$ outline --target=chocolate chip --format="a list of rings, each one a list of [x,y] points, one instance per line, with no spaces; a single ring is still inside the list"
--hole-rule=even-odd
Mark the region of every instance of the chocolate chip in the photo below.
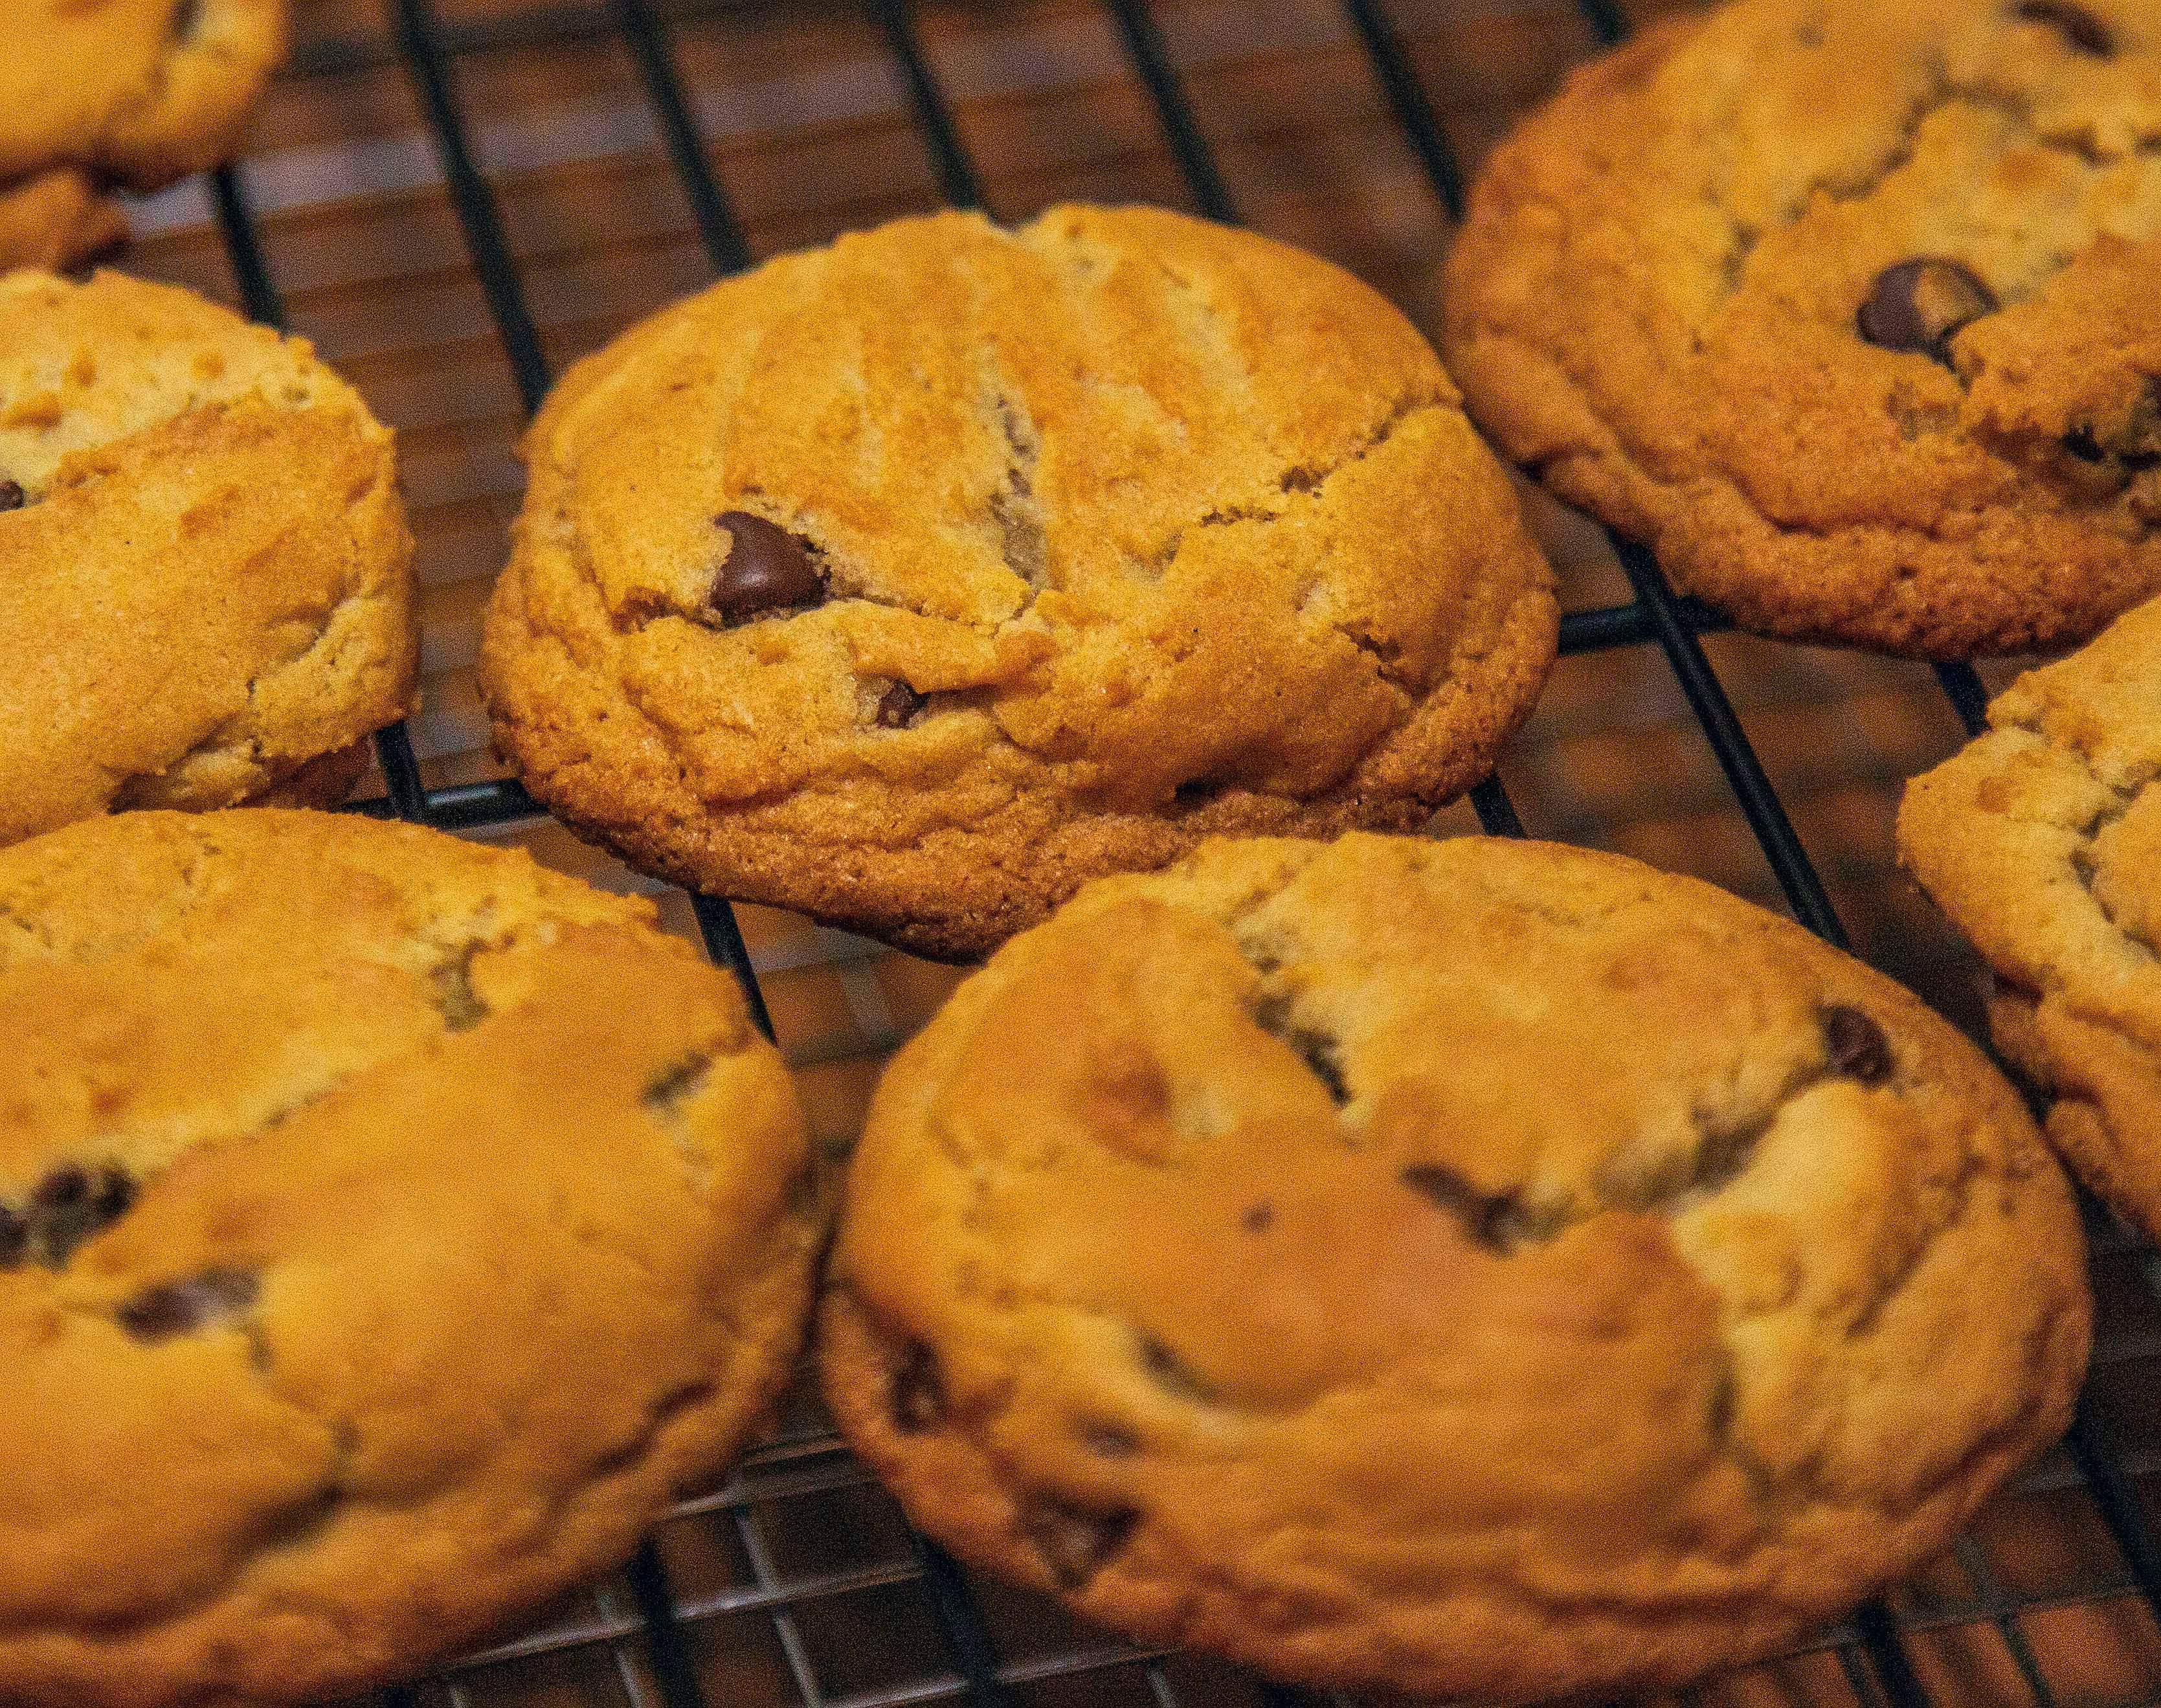
[[[1140,1332],[1136,1339],[1142,1365],[1157,1385],[1182,1400],[1207,1405],[1214,1401],[1213,1391],[1167,1344],[1151,1335]]]
[[[660,1112],[672,1112],[700,1088],[710,1075],[713,1059],[706,1053],[695,1051],[668,1065],[644,1085],[640,1092],[641,1102],[649,1109]]]
[[[13,479],[0,479],[0,512],[13,511],[23,508],[27,502],[27,495],[23,487]]]
[[[1880,1084],[1892,1076],[1893,1063],[1888,1039],[1877,1023],[1861,1009],[1845,1004],[1830,1004],[1822,1008],[1820,1018],[1830,1073],[1868,1085]]]
[[[0,1271],[19,1268],[28,1255],[30,1230],[29,1222],[10,1206],[0,1204]]]
[[[2083,7],[2064,0],[2023,0],[2013,8],[2019,18],[2054,27],[2073,48],[2096,57],[2112,57],[2116,50],[2114,34],[2107,24]]]
[[[2161,466],[2161,382],[2150,378],[2121,423],[2111,423],[2106,435],[2092,420],[2074,424],[2060,438],[2063,449],[2077,461],[2096,469],[2111,470],[2127,478]]]
[[[811,551],[805,542],[766,519],[737,510],[717,516],[716,524],[730,534],[730,547],[707,599],[712,609],[726,622],[742,622],[776,611],[811,607],[822,601],[825,588]]]
[[[1278,994],[1263,995],[1253,1009],[1257,1025],[1294,1050],[1322,1083],[1334,1103],[1340,1108],[1351,1101],[1351,1095],[1340,1056],[1340,1043],[1330,1035],[1291,1019],[1289,998]]]
[[[2109,454],[2100,443],[2096,431],[2091,424],[2080,424],[2063,435],[2062,442],[2065,450],[2080,461],[2091,464],[2099,464],[2106,461]]]
[[[102,1171],[95,1183],[91,1200],[91,1212],[99,1225],[103,1226],[117,1220],[133,1206],[136,1197],[136,1185],[131,1178],[114,1169],[108,1168]]]
[[[1401,1182],[1455,1216],[1476,1243],[1504,1255],[1519,1246],[1551,1235],[1557,1225],[1552,1217],[1539,1216],[1523,1205],[1514,1193],[1487,1194],[1480,1190],[1461,1174],[1445,1165],[1429,1163],[1407,1165],[1398,1172]]]
[[[894,1425],[904,1434],[923,1434],[942,1425],[945,1414],[945,1400],[935,1357],[926,1345],[912,1341],[893,1379],[891,1402]]]
[[[1879,274],[1856,315],[1860,335],[1870,342],[1893,351],[1926,354],[1948,365],[1950,341],[1966,325],[1997,310],[1999,303],[1987,284],[1959,263],[1939,258],[1920,258],[1898,263]]]
[[[25,1216],[26,1243],[36,1243],[42,1261],[54,1268],[64,1265],[77,1247],[125,1214],[135,1202],[136,1187],[132,1179],[115,1168],[107,1167],[94,1174],[78,1165],[67,1163],[51,1170],[34,1187]]]
[[[87,1172],[76,1164],[64,1164],[49,1172],[33,1190],[31,1202],[34,1216],[67,1211],[86,1203],[90,1196],[91,1185]]]
[[[442,1015],[445,1031],[454,1033],[470,1029],[488,1018],[492,1011],[472,984],[471,966],[480,945],[470,943],[433,968],[432,978],[435,989],[435,1002]]]
[[[91,1174],[69,1163],[40,1179],[30,1197],[30,1223],[45,1248],[45,1262],[58,1270],[84,1242],[119,1221],[134,1205],[134,1181],[111,1167]]]
[[[1335,1039],[1308,1028],[1293,1028],[1284,1038],[1323,1084],[1333,1101],[1340,1107],[1350,1102],[1350,1093],[1338,1054],[1339,1047]]]
[[[253,1304],[258,1294],[258,1279],[252,1272],[216,1267],[182,1280],[153,1288],[123,1303],[116,1315],[121,1325],[134,1339],[154,1345],[240,1313]]]
[[[1138,1521],[1138,1513],[1127,1508],[1107,1513],[1086,1512],[1050,1497],[1037,1497],[1023,1504],[1019,1515],[1020,1528],[1043,1557],[1057,1581],[1069,1591],[1084,1586],[1124,1544]]]
[[[1241,1216],[1241,1226],[1249,1233],[1260,1233],[1268,1229],[1273,1222],[1274,1214],[1271,1205],[1263,1202],[1249,1207]]]
[[[1403,1185],[1451,1212],[1477,1211],[1487,1202],[1487,1198],[1455,1170],[1439,1164],[1414,1164],[1400,1169],[1398,1177]]]
[[[926,703],[926,697],[918,693],[906,682],[896,680],[883,691],[877,702],[875,715],[877,725],[881,728],[895,729],[905,727],[911,722]]]

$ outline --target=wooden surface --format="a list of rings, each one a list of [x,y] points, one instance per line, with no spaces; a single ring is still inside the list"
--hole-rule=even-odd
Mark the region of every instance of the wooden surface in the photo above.
[[[518,404],[385,13],[366,0],[296,0],[299,49],[257,123],[244,175],[291,318],[398,429],[424,586],[426,706],[413,730],[431,782],[492,773],[471,676],[476,618],[518,498]],[[711,276],[632,64],[602,5],[444,0],[462,98],[551,361],[559,366]],[[712,1611],[687,1627],[711,1701],[747,1708],[801,1700],[789,1645],[828,1699],[924,1690],[949,1669],[892,1505],[815,1436],[819,1419],[804,1403],[723,1508],[676,1519],[661,1539],[679,1599]],[[1449,224],[1334,0],[1166,2],[1157,11],[1201,122],[1247,220],[1355,269],[1429,322],[1430,280]],[[883,34],[851,4],[661,4],[716,170],[761,256],[936,203],[937,181]],[[1957,725],[1925,668],[1723,636],[1708,646],[1862,953],[1972,1025],[1975,965],[1888,862],[1898,783],[1957,745]],[[1913,1660],[1940,1702],[2034,1702],[2019,1646],[2059,1701],[2112,1703],[2161,1698],[2161,1635],[2059,1456],[1985,1515],[1969,1544],[1896,1593]],[[1107,13],[1085,0],[941,0],[919,8],[922,35],[998,215],[1018,218],[1058,198],[1189,200]],[[1660,654],[1639,647],[1565,661],[1501,770],[1531,834],[1615,848],[1777,904],[1768,872]],[[956,976],[760,909],[743,923],[820,1133],[837,1146],[852,1135],[884,1051],[932,1011]],[[1594,43],[1574,8],[1537,0],[1395,0],[1393,10],[1466,169]],[[2102,1409],[2142,1471],[2153,1465],[2158,1313],[2143,1252],[2119,1239],[2098,1263],[2107,1310]],[[646,1653],[635,1640],[474,1669],[426,1700],[570,1707],[630,1702]],[[133,268],[236,299],[203,187],[188,184],[138,207]],[[1526,493],[1575,607],[1617,602],[1626,589],[1597,529],[1538,494]],[[1856,1700],[1836,1655],[1820,1650],[1707,1686],[1693,1700],[1754,1705]],[[985,1589],[1005,1659],[1049,1668],[1107,1647],[1038,1602]],[[1027,1706],[1157,1700],[1136,1664],[1023,1684]],[[554,863],[614,886],[648,887],[549,825],[510,833]],[[1179,1701],[1250,1701],[1252,1686],[1222,1669],[1179,1660],[1167,1674]],[[573,1598],[560,1621],[627,1623],[632,1605],[620,1583]],[[776,1622],[773,1586],[804,1591]],[[670,922],[690,930],[688,905],[668,897]],[[1476,828],[1460,807],[1437,828]]]

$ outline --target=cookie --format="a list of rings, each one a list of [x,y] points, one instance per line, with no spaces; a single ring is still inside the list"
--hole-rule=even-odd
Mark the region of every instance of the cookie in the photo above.
[[[1708,14],[1668,22],[1581,71],[1497,149],[1480,180],[1445,272],[1445,350],[1479,423],[1560,493],[1655,549],[1672,582],[1767,633],[1944,659],[2076,642],[2161,585],[2161,15],[2143,0],[1742,0]]]
[[[147,192],[219,164],[234,150],[250,111],[287,46],[285,0],[21,0],[11,8],[8,51],[0,60],[0,267],[70,265],[110,248],[125,235],[125,221],[103,191],[112,184]]]
[[[1147,1642],[1190,1644],[1306,1683],[1507,1700],[1673,1684],[1787,1644],[1937,1549],[1992,1488],[2067,1425],[2090,1340],[2081,1236],[2069,1189],[2013,1091],[1953,1028],[1880,975],[1728,894],[1603,853],[1478,838],[1445,842],[1351,835],[1335,843],[1213,841],[1165,872],[1098,883],[971,977],[887,1073],[851,1168],[822,1318],[822,1370],[836,1418],[919,1525],[962,1555]]]
[[[1899,857],[1928,893],[1978,947],[1995,972],[1988,1007],[1996,1044],[2054,1101],[2046,1121],[2049,1138],[2097,1193],[2150,1232],[2161,1233],[2161,601],[2139,607],[2071,658],[2025,674],[1989,706],[1991,730],[1941,766],[1908,784],[1898,821]]]
[[[1549,572],[1433,351],[1393,307],[1330,264],[1262,238],[1158,210],[1064,207],[1010,232],[970,214],[905,220],[770,263],[658,315],[566,375],[526,442],[532,479],[513,559],[487,612],[480,668],[499,749],[552,810],[638,867],[707,890],[793,909],[943,958],[978,956],[1101,873],[1162,864],[1211,831],[1415,825],[1486,773],[1549,667],[1558,627]]]
[[[184,290],[103,272],[81,285],[32,271],[0,277],[0,844],[119,807],[201,808],[268,799],[325,805],[342,798],[367,766],[366,736],[414,709],[418,649],[410,565],[413,544],[398,492],[393,438],[301,339],[283,339]]]
[[[619,1560],[684,1484],[715,1478],[784,1380],[803,1329],[820,1221],[804,1122],[778,1055],[753,1034],[733,981],[653,924],[651,908],[543,871],[522,853],[345,815],[256,810],[200,815],[148,812],[86,822],[0,852],[0,1336],[11,1399],[0,1422],[0,1699],[22,1708],[163,1708],[181,1703],[319,1700],[398,1675]]]

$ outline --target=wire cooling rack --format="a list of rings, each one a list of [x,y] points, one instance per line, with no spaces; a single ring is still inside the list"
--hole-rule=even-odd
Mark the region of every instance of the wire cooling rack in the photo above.
[[[1065,1704],[1297,1704],[1317,1700],[1189,1656],[1140,1654],[1031,1597],[976,1579],[907,1527],[799,1389],[781,1424],[721,1488],[680,1505],[622,1575],[572,1597],[519,1636],[373,1700],[378,1707],[862,1708],[956,1700],[980,1708],[1062,1708]],[[2145,1514],[2155,1455],[2153,1362],[2161,1353],[2161,1259],[2120,1226],[2092,1212],[2102,1344],[2070,1439],[1984,1513],[1945,1557],[1794,1653],[1682,1695],[1690,1704],[2161,1703],[2161,1561]],[[528,414],[544,395],[554,367],[529,283],[536,245],[514,242],[497,194],[509,174],[608,154],[622,115],[560,102],[498,152],[521,157],[488,169],[464,81],[500,55],[596,43],[627,60],[642,117],[631,143],[664,159],[710,276],[749,265],[753,246],[716,164],[712,78],[685,76],[682,39],[742,0],[617,0],[568,5],[391,0],[376,27],[304,33],[292,79],[402,79],[433,159],[430,170],[378,136],[348,193],[381,199],[440,187],[455,218],[456,252],[429,257],[423,220],[413,264],[476,280],[492,354]],[[1096,151],[1081,192],[1178,200],[1224,221],[1244,210],[1192,96],[1185,44],[1247,39],[1270,112],[1303,96],[1334,105],[1358,78],[1425,207],[1405,216],[1402,198],[1349,198],[1367,222],[1460,216],[1465,175],[1435,91],[1471,81],[1511,85],[1505,107],[1536,96],[1567,59],[1626,38],[1633,20],[1617,0],[1488,0],[1460,8],[1400,0],[1324,0],[1247,6],[1068,0],[1049,29],[1097,31],[1154,141]],[[1721,671],[1704,644],[1725,625],[1671,590],[1650,554],[1614,541],[1615,594],[1569,611],[1549,704],[1504,768],[1532,776],[1535,832],[1575,840],[1601,839],[1601,789],[1563,784],[1532,742],[1572,731],[1594,778],[1617,768],[1601,748],[1618,700],[1643,695],[1643,673],[1596,672],[1571,694],[1566,661],[1656,659],[1701,736],[1729,796],[1676,808],[1705,825],[1738,811],[1768,881],[1716,872],[1736,888],[1761,890],[1833,944],[1849,938],[1827,886],[1736,710],[1727,678],[1777,676],[1801,650],[1738,640]],[[761,1026],[775,1030],[766,996],[805,967],[829,975],[845,1013],[831,1025],[792,997],[782,1039],[799,1070],[848,1066],[857,1104],[878,1058],[947,987],[939,976],[832,932],[765,928],[756,956],[726,902],[692,897],[689,909],[711,954],[740,980]],[[876,81],[910,127],[935,196],[985,206],[987,183],[924,29],[1002,10],[961,0],[865,0],[862,8],[800,6],[813,32],[857,30],[882,59]],[[474,835],[515,833],[539,815],[516,782],[421,761],[404,725],[378,738],[384,794],[354,809]],[[254,319],[285,325],[285,305],[252,186],[260,162],[221,171],[149,208],[148,266],[185,258],[154,237],[201,216],[215,223],[233,289]],[[1843,679],[1828,664],[1829,693],[1763,702],[1787,752],[1847,753],[1841,731],[1914,719],[1912,702]],[[1802,759],[1811,802],[1860,799],[1876,823],[1909,759],[1831,781]],[[1451,25],[1459,10],[1488,21],[1476,65],[1435,60],[1432,29],[1406,31],[1400,12]],[[1987,695],[1974,670],[1943,666],[1934,685],[1966,731],[1980,726]],[[1476,825],[1492,835],[1524,833],[1510,793],[1497,778],[1472,792]],[[1639,723],[1624,763],[1655,788],[1670,756]],[[610,310],[617,322],[695,284],[655,263],[639,299]],[[1880,931],[1877,897],[1864,949],[1925,988],[1896,935]],[[1044,83],[1025,44],[976,81]],[[1007,135],[1030,113],[988,101],[969,116],[984,133]],[[841,148],[858,173],[892,138],[873,133]],[[1950,729],[1889,742],[1932,757],[1955,737]],[[1546,505],[1544,525],[1581,548],[1583,530]],[[502,491],[474,529],[498,547]],[[1264,125],[1239,135],[1242,156],[1268,154]],[[1336,143],[1362,157],[1380,143],[1355,129]],[[643,192],[596,181],[588,198]],[[483,383],[443,370],[439,389]],[[299,0],[303,19],[339,0]]]

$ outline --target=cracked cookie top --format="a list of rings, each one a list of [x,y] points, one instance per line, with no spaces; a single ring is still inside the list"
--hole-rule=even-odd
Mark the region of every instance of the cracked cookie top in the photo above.
[[[2055,1101],[2047,1120],[2049,1136],[2095,1190],[2151,1232],[2161,1232],[2161,601],[2129,612],[2075,656],[2023,676],[1990,706],[1991,731],[1908,788],[1898,824],[1900,857],[1929,895],[1975,943],[1997,975],[1989,1003],[1997,1043]]]
[[[93,820],[0,852],[0,1330],[12,1397],[0,1423],[0,1698],[24,1708],[327,1699],[383,1680],[615,1562],[685,1480],[713,1476],[784,1377],[800,1336],[820,1219],[804,1127],[784,1066],[752,1028],[732,980],[654,926],[647,902],[603,895],[509,851],[355,816],[252,810]]]
[[[0,276],[0,844],[112,809],[154,805],[197,809],[274,797],[315,805],[341,799],[367,764],[364,737],[413,709],[418,662],[408,533],[391,435],[301,339],[282,338],[183,289],[104,272],[79,285],[38,272]]]
[[[1264,239],[1158,210],[1060,208],[1012,232],[968,214],[909,220],[770,263],[656,315],[564,378],[527,441],[533,478],[513,558],[489,609],[481,664],[499,746],[548,805],[639,863],[724,893],[794,907],[949,956],[982,953],[1101,872],[1162,863],[1210,830],[1414,824],[1481,776],[1536,691],[1555,644],[1550,574],[1434,352],[1393,307],[1335,267]]]
[[[1882,976],[1731,895],[1611,856],[1534,843],[1347,836],[1332,844],[1216,841],[1163,873],[1098,883],[971,977],[887,1074],[851,1170],[825,1310],[825,1372],[836,1415],[920,1523],[961,1553],[1148,1640],[1196,1644],[1304,1681],[1512,1700],[1676,1681],[1790,1640],[1929,1554],[2002,1477],[2065,1427],[2089,1341],[2081,1238],[2069,1190],[2013,1091],[1954,1029]]]
[[[1562,494],[1654,547],[1674,581],[1763,632],[1934,658],[2016,650],[2082,639],[2161,583],[2161,19],[2144,0],[1739,0],[1706,16],[1668,22],[1583,70],[1495,153],[1445,270],[1445,346],[1476,419]]]
[[[102,190],[111,182],[147,191],[218,164],[232,152],[253,104],[286,49],[285,0],[18,0],[9,8],[9,51],[0,60],[0,268],[24,264],[63,266],[101,251],[124,235],[124,221]]]

